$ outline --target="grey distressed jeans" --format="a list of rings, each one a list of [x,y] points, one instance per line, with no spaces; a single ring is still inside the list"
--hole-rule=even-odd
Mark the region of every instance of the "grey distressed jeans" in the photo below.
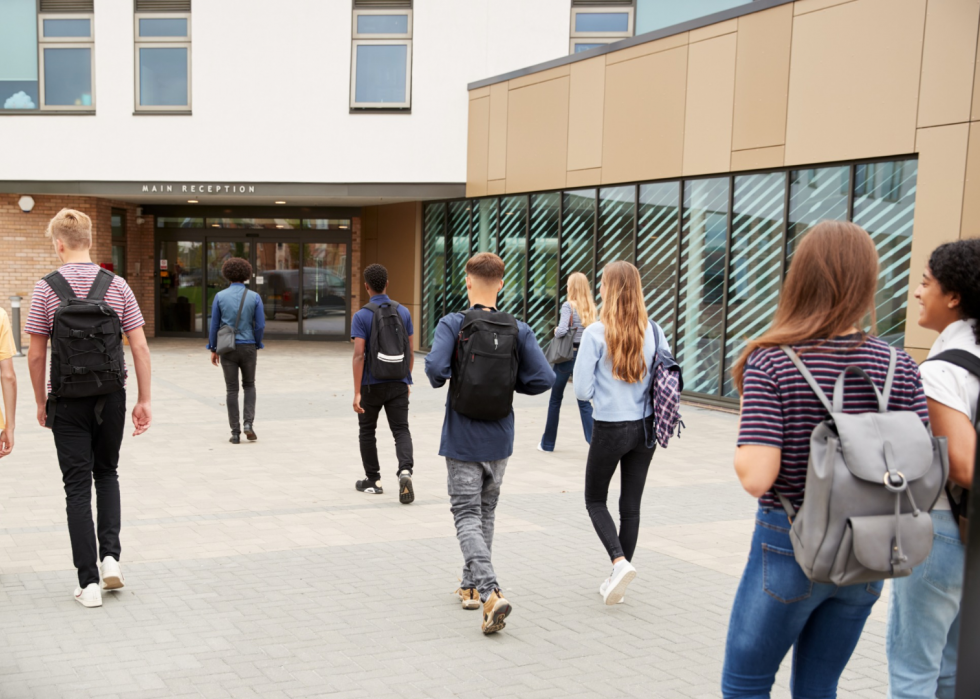
[[[241,375],[241,385],[244,390],[244,423],[253,423],[255,416],[256,394],[255,383],[257,356],[257,349],[255,344],[237,344],[234,351],[221,356],[220,361],[226,384],[226,404],[231,431],[235,434],[240,434],[241,428],[239,406],[239,371]]]
[[[458,538],[464,560],[461,588],[477,588],[483,602],[498,585],[491,561],[491,550],[494,531],[495,512],[508,459],[485,462],[472,462],[460,461],[447,457],[448,479],[448,490]]]

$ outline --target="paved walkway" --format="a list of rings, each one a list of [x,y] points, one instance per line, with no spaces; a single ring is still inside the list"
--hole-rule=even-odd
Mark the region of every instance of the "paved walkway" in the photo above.
[[[154,365],[154,425],[146,435],[124,440],[120,472],[124,507],[123,558],[127,587],[91,611],[76,604],[61,484],[52,439],[34,423],[26,360],[17,360],[21,411],[15,455],[0,462],[0,697],[26,697],[560,697],[717,697],[728,614],[751,536],[755,503],[738,486],[730,465],[737,417],[687,406],[685,436],[654,458],[645,496],[640,544],[634,562],[639,572],[624,605],[604,607],[596,590],[610,568],[584,508],[583,479],[586,452],[570,390],[554,455],[534,450],[544,423],[547,397],[517,397],[518,433],[499,508],[493,560],[505,592],[516,608],[505,631],[489,638],[481,635],[479,612],[461,610],[453,595],[461,562],[446,494],[444,462],[436,456],[445,394],[427,386],[418,357],[411,416],[416,458],[416,503],[406,507],[397,503],[392,442],[381,432],[385,496],[365,496],[352,488],[360,472],[347,345],[273,341],[259,356],[257,443],[232,446],[227,441],[223,380],[198,341],[156,340],[151,343]],[[841,697],[878,698],[885,693],[884,602],[879,604],[841,683]],[[774,697],[787,697],[788,671],[784,665]]]

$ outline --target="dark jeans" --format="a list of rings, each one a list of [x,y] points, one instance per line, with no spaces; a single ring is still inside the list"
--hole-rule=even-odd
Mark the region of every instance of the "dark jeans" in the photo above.
[[[585,492],[586,506],[595,529],[612,560],[621,556],[631,561],[637,544],[641,501],[649,466],[655,449],[646,447],[643,420],[624,422],[611,422],[595,421],[586,469]],[[619,503],[620,525],[619,534],[607,506],[608,487],[618,465],[621,465],[621,490]]]
[[[240,434],[241,429],[238,397],[239,391],[239,371],[241,375],[241,385],[244,390],[244,423],[254,423],[256,398],[255,381],[257,358],[257,349],[255,344],[238,344],[234,351],[221,356],[220,360],[224,375],[226,386],[226,403],[230,427],[233,434]]]
[[[67,518],[74,564],[77,569],[81,588],[100,581],[98,563],[107,555],[119,560],[121,552],[119,536],[121,521],[120,498],[117,469],[126,416],[126,392],[121,390],[106,396],[102,414],[102,424],[97,423],[95,407],[99,397],[58,399],[52,429],[65,489]],[[93,479],[95,484],[97,507],[97,548],[91,508]]]
[[[413,471],[413,445],[408,423],[409,389],[407,384],[400,382],[390,382],[370,385],[362,385],[361,398],[361,406],[365,412],[358,414],[360,453],[367,480],[376,481],[381,478],[376,438],[376,430],[381,409],[384,408],[388,423],[394,438],[399,471],[404,470]]]
[[[785,655],[793,648],[790,688],[792,696],[809,699],[832,699],[837,696],[838,681],[857,644],[871,610],[881,593],[882,581],[843,587],[811,582],[795,560],[786,513],[780,509],[758,509],[755,529],[747,564],[744,570],[733,605],[728,632],[722,678],[722,693],[725,699],[768,699],[777,672]],[[918,697],[935,696],[934,690]]]
[[[554,368],[556,379],[551,391],[545,431],[541,439],[541,447],[546,451],[553,451],[556,443],[560,412],[565,389],[573,371],[578,352],[577,346],[572,360],[555,364]],[[586,442],[591,443],[593,428],[592,405],[587,401],[577,401],[579,411]]]

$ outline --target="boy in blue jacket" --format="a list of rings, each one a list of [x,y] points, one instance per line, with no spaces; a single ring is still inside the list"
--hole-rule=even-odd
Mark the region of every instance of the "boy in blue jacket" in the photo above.
[[[475,420],[455,412],[448,398],[439,454],[446,458],[448,470],[448,489],[459,542],[464,558],[462,582],[456,593],[465,609],[483,608],[482,630],[485,635],[493,633],[505,627],[504,620],[512,608],[501,592],[491,564],[491,551],[496,507],[507,462],[513,451],[514,433],[514,413],[500,420]],[[541,394],[551,389],[555,376],[531,330],[524,322],[518,322],[518,368],[515,392],[531,395]],[[497,295],[503,287],[504,262],[493,253],[478,253],[466,263],[466,288],[471,310],[480,306],[487,312],[496,312]],[[456,312],[445,316],[438,322],[431,350],[425,361],[425,372],[434,388],[442,387],[452,375],[452,362],[458,336],[464,320],[464,313]]]

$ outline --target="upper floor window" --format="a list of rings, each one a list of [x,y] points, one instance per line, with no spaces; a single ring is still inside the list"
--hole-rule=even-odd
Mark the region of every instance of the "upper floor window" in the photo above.
[[[3,0],[0,4],[0,106],[5,110],[24,111],[43,110],[92,112],[95,108],[94,71],[94,29],[93,0]]]
[[[577,53],[633,36],[634,32],[634,0],[572,0],[569,53]]]
[[[191,105],[191,0],[135,0],[134,30],[135,40],[135,73],[136,111],[141,112],[190,112]]]
[[[413,17],[411,0],[354,0],[352,20],[352,45],[350,107],[357,110],[388,109],[408,110],[411,106],[412,24]]]

